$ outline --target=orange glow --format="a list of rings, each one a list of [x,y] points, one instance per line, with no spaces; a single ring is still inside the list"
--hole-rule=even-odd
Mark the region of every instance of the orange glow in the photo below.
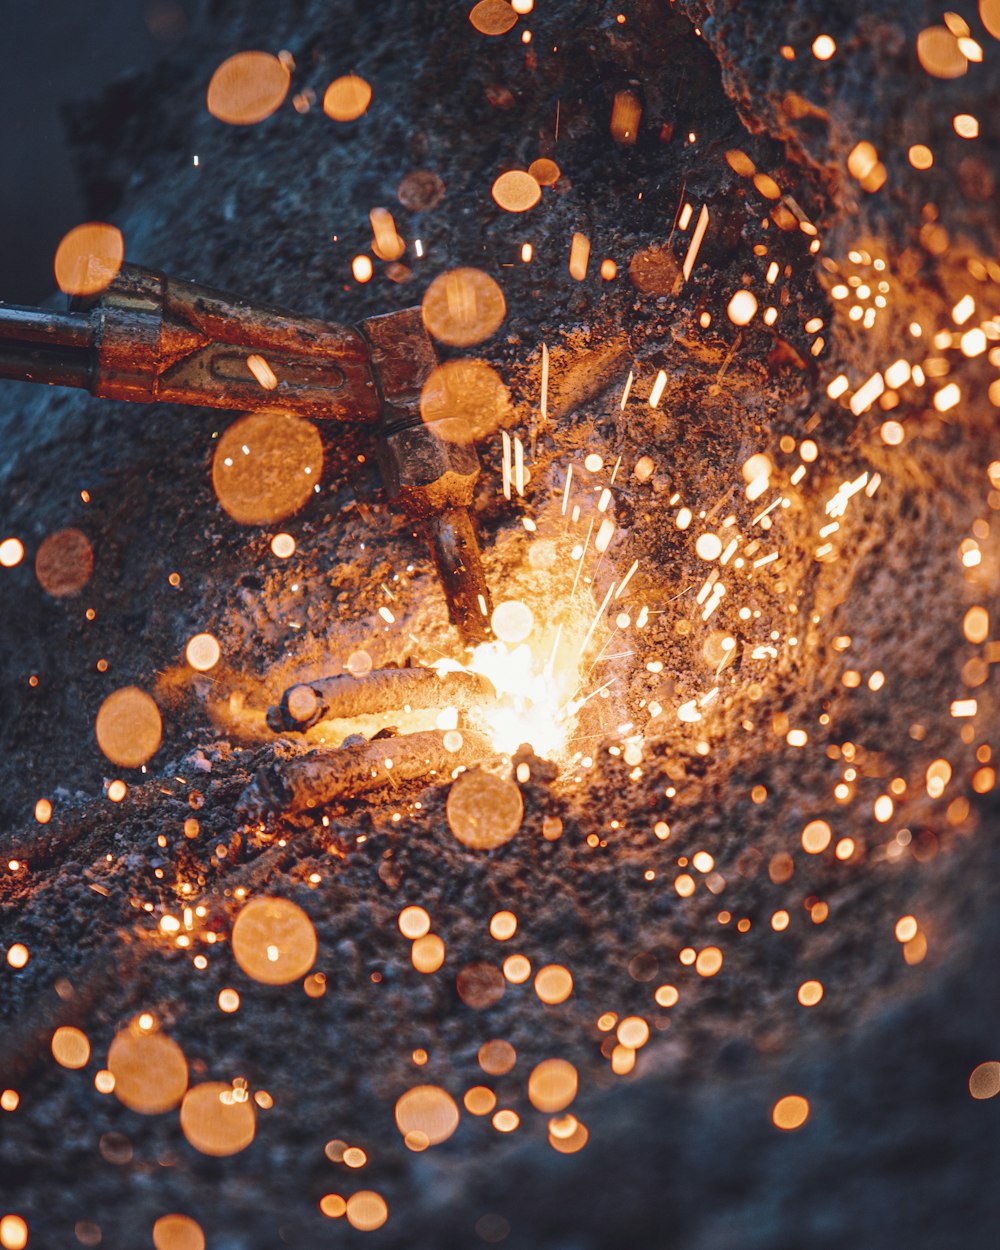
[[[352,1227],[360,1231],[373,1231],[383,1226],[388,1218],[388,1207],[383,1197],[372,1190],[361,1190],[347,1198],[346,1217]]]
[[[192,668],[199,672],[206,672],[213,668],[218,662],[221,654],[221,650],[218,642],[213,635],[206,633],[194,635],[188,642],[185,653],[187,661]]]
[[[257,51],[239,52],[225,61],[215,70],[207,90],[206,101],[208,112],[217,119],[231,125],[251,125],[260,122],[275,112],[285,100],[290,82],[289,69],[274,55]]]
[[[202,1153],[215,1157],[223,1157],[238,1153],[250,1145],[255,1135],[255,1113],[244,1084],[237,1082],[231,1085],[220,1082],[206,1082],[190,1089],[184,1097],[180,1112],[181,1129],[190,1144]]]
[[[61,291],[72,296],[91,296],[103,291],[114,279],[120,270],[124,257],[124,239],[119,229],[107,223],[89,222],[75,227],[64,236],[57,248],[54,260],[55,279]]]
[[[168,1214],[158,1218],[153,1225],[152,1238],[155,1250],[205,1250],[206,1241],[202,1228],[195,1220],[188,1216],[180,1214]]]
[[[113,1080],[112,1089],[118,1099],[131,1110],[144,1114],[159,1114],[175,1107],[180,1103],[188,1086],[188,1066],[183,1052],[176,1042],[161,1032],[155,1032],[143,1027],[141,1020],[120,1031],[113,1040],[108,1053],[107,1068]]]
[[[323,463],[322,441],[316,428],[311,422],[287,412],[263,410],[238,419],[227,428],[217,443],[212,466],[213,486],[221,507],[239,524],[262,525],[284,519],[300,509],[320,482]]]
[[[299,906],[287,899],[274,897],[254,898],[244,906],[237,918],[232,931],[233,955],[244,972],[253,979],[267,985],[287,984],[306,974],[314,963],[317,951],[317,940],[311,920]]]
[[[368,110],[372,97],[372,88],[367,81],[357,75],[347,75],[338,78],[329,84],[324,94],[322,107],[325,114],[334,121],[345,123],[357,120]]]
[[[10,568],[15,566],[24,558],[24,545],[16,538],[11,537],[0,541],[0,567]]]
[[[90,1044],[86,1035],[77,1028],[64,1026],[56,1029],[51,1042],[52,1055],[62,1067],[73,1070],[85,1067],[90,1057]]]
[[[100,749],[110,761],[122,767],[135,768],[147,762],[158,751],[162,738],[162,723],[159,709],[151,696],[133,685],[116,690],[104,700],[97,714],[95,732]]]
[[[803,1097],[796,1095],[788,1095],[781,1098],[774,1106],[772,1112],[772,1120],[775,1126],[783,1130],[790,1131],[797,1129],[806,1123],[810,1110],[808,1101]]]
[[[450,346],[467,347],[482,342],[494,334],[506,316],[506,300],[497,282],[483,271],[471,268],[459,268],[441,274],[430,283],[422,302],[422,313],[425,326],[434,337]]]
[[[525,212],[535,206],[541,198],[541,188],[537,180],[527,171],[512,170],[498,176],[492,187],[492,198],[504,210],[513,213]]]
[[[412,1088],[398,1098],[395,1109],[395,1121],[405,1141],[411,1134],[418,1134],[430,1147],[446,1140],[453,1134],[459,1123],[459,1110],[453,1098],[442,1088],[432,1085],[420,1085]]]

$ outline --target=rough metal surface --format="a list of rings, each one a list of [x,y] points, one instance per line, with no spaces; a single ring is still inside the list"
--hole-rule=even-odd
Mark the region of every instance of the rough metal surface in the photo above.
[[[966,401],[943,420],[920,394],[892,414],[907,422],[901,448],[885,446],[878,407],[857,418],[824,396],[846,362],[853,387],[893,360],[915,309],[937,326],[970,285],[966,260],[993,256],[996,222],[971,159],[988,169],[996,135],[985,133],[973,157],[956,150],[951,115],[978,111],[998,64],[990,46],[975,78],[940,84],[921,74],[913,52],[916,30],[940,19],[929,4],[872,6],[854,15],[818,0],[765,5],[544,4],[527,22],[534,34],[485,41],[452,4],[206,4],[195,32],[170,64],[118,86],[77,120],[96,210],[123,227],[130,258],[250,296],[349,322],[413,303],[435,273],[459,263],[494,271],[505,287],[509,315],[485,353],[506,380],[525,437],[537,415],[541,342],[552,355],[550,426],[540,430],[529,511],[557,500],[568,458],[623,456],[609,561],[621,573],[639,558],[632,599],[653,614],[614,667],[616,711],[653,697],[672,710],[648,729],[642,777],[599,746],[581,784],[559,784],[536,761],[524,787],[524,828],[490,856],[463,849],[447,831],[443,790],[402,787],[391,802],[331,808],[328,827],[306,818],[266,828],[235,820],[236,799],[272,751],[262,717],[281,692],[365,646],[377,665],[454,646],[420,539],[379,504],[359,446],[330,443],[322,493],[288,524],[299,550],[287,566],[268,555],[269,532],[241,529],[215,503],[208,466],[220,420],[4,388],[3,530],[24,535],[30,559],[4,574],[3,856],[20,855],[30,870],[0,876],[4,944],[22,940],[33,957],[0,992],[0,1069],[22,1106],[3,1116],[0,1186],[33,1228],[31,1246],[71,1245],[78,1220],[99,1223],[107,1247],[147,1245],[150,1226],[165,1211],[195,1216],[215,1250],[332,1244],[361,1237],[317,1212],[322,1194],[368,1187],[386,1195],[391,1219],[372,1244],[471,1246],[504,1232],[509,1245],[579,1250],[629,1244],[689,1249],[990,1245],[997,1224],[995,1104],[972,1102],[964,1085],[972,1066],[994,1057],[999,1000],[995,804],[968,790],[975,752],[995,719],[995,687],[963,681],[962,614],[996,585],[995,539],[973,584],[957,558],[977,519],[990,522],[986,466],[996,453],[985,356],[964,366]],[[747,528],[757,508],[743,497],[741,466],[809,432],[821,457],[777,528],[782,559],[739,592],[760,617],[719,614],[741,643],[700,724],[678,722],[673,710],[712,685],[694,597],[705,571],[667,502],[676,491],[697,511],[723,505]],[[182,1044],[200,1080],[244,1077],[276,1104],[259,1116],[255,1143],[231,1160],[198,1156],[183,1139],[174,1114],[141,1118],[92,1088],[115,1027],[151,1009]],[[242,979],[223,942],[203,973],[156,935],[141,901],[172,906],[180,877],[211,899],[209,924],[225,935],[238,908],[234,890],[295,898],[314,919],[327,983],[323,998]],[[376,88],[370,112],[352,128],[287,107],[244,131],[223,127],[203,112],[203,87],[221,58],[244,47],[292,51],[293,90],[319,92],[336,73],[362,73]],[[790,192],[842,265],[853,246],[887,256],[893,306],[869,333],[835,312],[806,236],[759,227],[768,207],[724,161],[738,147]],[[482,1040],[507,1037],[518,1065],[495,1083],[501,1106],[516,1106],[522,1128],[508,1139],[469,1115],[445,1145],[412,1155],[391,1115],[395,1097],[418,1080],[456,1095],[482,1079],[475,1053]],[[164,712],[165,745],[117,808],[100,798],[108,767],[93,742],[93,715],[112,688],[134,682],[152,690]],[[536,966],[560,962],[573,970],[574,997],[563,1007],[543,1007],[526,984],[476,1012],[458,998],[454,977],[466,965],[503,958],[486,926],[500,908],[518,913],[517,945]],[[576,1111],[592,1134],[585,1150],[562,1157],[545,1144],[544,1117],[529,1109],[524,1084],[536,1062],[560,1054],[582,1076]],[[486,450],[478,517],[495,593],[524,579],[525,531],[500,495],[496,448]],[[369,207],[387,203],[427,257],[399,284],[350,282],[350,258],[366,248]],[[53,529],[78,525],[96,550],[95,576],[78,599],[54,602],[33,582],[32,547]],[[757,320],[741,334],[725,319],[727,299],[772,260],[792,266],[772,332]],[[493,178],[553,155],[564,175],[541,207],[519,218],[490,199]],[[614,1079],[601,1056],[597,1017],[606,1010],[650,1019],[635,1075]],[[864,470],[882,475],[879,493],[853,501],[833,564],[814,559],[823,500]],[[442,973],[421,977],[394,923],[400,908],[419,902],[449,945]],[[712,217],[692,283],[677,284],[686,247],[670,235],[681,196]],[[52,1027],[86,1029],[95,1059],[85,1074],[58,1069],[47,1054]],[[430,168],[445,181],[441,205],[411,217],[394,201],[405,173]],[[617,146],[607,132],[613,94],[631,86],[645,106],[641,141]],[[802,853],[802,825],[817,815],[862,851],[848,863]],[[685,898],[674,891],[678,857],[705,850],[727,884]],[[887,163],[888,187],[868,197],[845,169],[861,137]],[[224,646],[210,677],[193,677],[183,664],[186,640],[210,629]],[[797,1134],[778,1134],[769,1108],[782,1093],[809,1097],[813,1114]],[[899,817],[887,827],[872,819],[872,801],[899,775],[910,786]],[[858,744],[856,800],[839,809],[832,800],[845,761],[827,748]],[[683,968],[681,948],[717,943],[725,965],[710,981]],[[892,935],[897,917],[912,913],[929,943],[915,968]],[[950,759],[956,778],[943,802],[924,798],[923,772],[932,758]],[[350,1175],[323,1156],[332,1137],[364,1146],[370,1162]],[[565,272],[572,231],[591,237],[591,278],[573,283]],[[976,744],[961,744],[952,700],[979,698]],[[906,147],[924,141],[942,154],[925,182],[906,166]],[[928,251],[924,205],[933,202],[951,249]],[[761,665],[749,656],[774,631],[798,644]],[[821,31],[838,40],[838,56],[820,68],[807,49]],[[885,672],[882,691],[845,688],[843,671]],[[35,797],[52,796],[57,815],[46,829],[29,829]],[[824,1002],[807,1012],[794,1001],[803,980],[824,982]],[[774,718],[810,728],[806,750],[789,747]],[[681,1002],[668,1013],[652,1004],[652,987],[679,985]],[[224,1017],[215,1005],[222,986],[239,985],[241,1010]],[[794,876],[776,885],[768,871],[773,855],[791,853]],[[828,324],[817,361],[803,323],[816,314]],[[745,936],[715,922],[721,907],[753,922]],[[668,374],[658,409],[646,403],[653,376]],[[619,277],[597,280],[600,257],[617,260]],[[768,919],[782,906],[793,924],[779,936]],[[821,899],[830,919],[813,924],[805,902]],[[391,583],[395,624],[376,615]],[[637,368],[636,394],[622,410],[623,381]],[[542,838],[543,819],[559,816],[562,838]],[[648,454],[657,465],[651,481],[630,468]],[[912,838],[886,853],[904,815]],[[984,309],[996,307],[988,283],[975,287]],[[535,260],[522,266],[521,241],[534,242]],[[655,839],[655,820],[671,823],[671,839]]]

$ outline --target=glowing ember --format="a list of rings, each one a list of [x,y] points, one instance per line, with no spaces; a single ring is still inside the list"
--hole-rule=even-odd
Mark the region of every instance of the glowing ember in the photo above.
[[[302,507],[319,483],[323,464],[322,442],[315,426],[302,418],[284,412],[257,412],[241,418],[228,427],[218,442],[213,459],[212,474],[213,485],[220,504],[233,519],[243,524],[264,524],[284,519]]]
[[[218,662],[221,654],[221,650],[218,642],[213,635],[206,633],[194,635],[188,642],[185,653],[188,662],[194,670],[201,672],[206,672],[212,669]]]
[[[459,1123],[459,1113],[457,1105],[448,1093],[440,1087],[432,1085],[420,1085],[410,1089],[397,1100],[395,1111],[396,1124],[410,1149],[421,1149],[438,1144],[446,1140],[453,1134]]]
[[[452,785],[447,799],[447,814],[449,826],[456,838],[472,850],[492,850],[510,841],[519,830],[523,815],[523,802],[520,791],[515,783],[479,769],[463,773]]]
[[[62,1067],[73,1070],[85,1067],[89,1059],[91,1050],[89,1040],[83,1032],[73,1027],[64,1026],[57,1029],[52,1038],[51,1046],[53,1056]]]
[[[164,1033],[143,1028],[141,1018],[116,1035],[109,1048],[107,1065],[113,1080],[111,1088],[119,1100],[129,1109],[144,1114],[158,1114],[176,1107],[181,1101],[188,1087],[188,1066],[181,1048]]]
[[[323,96],[323,110],[332,120],[343,123],[354,121],[361,117],[367,110],[372,98],[372,88],[367,81],[356,75],[347,75],[338,78],[329,84]]]
[[[168,1214],[157,1219],[152,1230],[152,1237],[155,1250],[205,1250],[206,1241],[201,1226],[191,1217],[180,1214]]]
[[[249,51],[239,53],[227,59],[216,69],[208,86],[206,100],[208,111],[219,120],[232,125],[251,125],[260,122],[276,111],[284,101],[290,84],[289,70],[279,58],[264,52]]]
[[[244,1085],[238,1082],[234,1085],[213,1081],[194,1086],[185,1094],[180,1111],[180,1125],[185,1137],[194,1148],[204,1154],[217,1157],[228,1156],[242,1151],[253,1141],[256,1130],[254,1108]]]
[[[124,241],[120,229],[107,223],[89,222],[73,228],[61,241],[55,254],[54,267],[57,284],[62,291],[71,296],[90,296],[101,292],[114,280],[124,259]]]
[[[270,985],[282,985],[298,979],[310,970],[316,957],[317,941],[312,923],[304,911],[286,898],[256,898],[247,903],[240,912],[233,927],[232,944],[234,957],[244,972],[254,980]]]
[[[97,714],[95,729],[98,744],[107,758],[121,767],[136,768],[147,762],[158,751],[162,737],[162,722],[158,706],[151,696],[133,685],[115,691],[104,700]]]

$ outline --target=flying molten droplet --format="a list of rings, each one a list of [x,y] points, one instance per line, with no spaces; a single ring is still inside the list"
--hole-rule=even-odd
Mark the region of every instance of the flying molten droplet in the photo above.
[[[64,1026],[56,1029],[52,1039],[51,1046],[53,1057],[64,1068],[75,1070],[85,1067],[90,1057],[90,1044],[86,1035],[77,1028]]]
[[[375,1191],[363,1190],[350,1195],[346,1203],[346,1217],[351,1226],[360,1231],[373,1231],[383,1226],[388,1218],[388,1207],[384,1198]]]
[[[420,399],[421,416],[425,423],[434,425],[435,431],[451,442],[479,441],[496,431],[511,413],[510,394],[497,372],[485,362],[472,359],[459,359],[444,362],[433,369],[423,386]]]
[[[510,30],[518,21],[517,15],[506,0],[480,0],[469,13],[469,21],[479,33],[489,36],[499,36]]]
[[[561,174],[560,168],[556,162],[548,158],[538,158],[529,165],[528,172],[541,187],[555,185]]]
[[[519,830],[523,816],[523,800],[518,786],[512,781],[501,778],[477,768],[461,774],[452,785],[448,796],[446,809],[449,826],[455,837],[465,846],[474,850],[492,850],[510,841]]]
[[[238,1091],[225,1082],[206,1082],[190,1089],[184,1097],[180,1112],[180,1122],[182,1130],[189,1143],[202,1153],[217,1157],[229,1156],[243,1150],[253,1141],[255,1134],[255,1115],[252,1102],[244,1091]]]
[[[574,1066],[563,1059],[554,1058],[542,1061],[533,1069],[528,1082],[528,1093],[530,1101],[536,1109],[551,1114],[565,1109],[576,1097],[578,1086],[578,1074]]]
[[[24,555],[24,548],[19,539],[11,537],[0,541],[0,566],[8,568],[16,566],[22,559]]]
[[[200,672],[206,672],[210,670],[217,664],[221,654],[220,645],[213,635],[206,633],[201,633],[192,637],[187,644],[186,653],[186,658],[191,667]]]
[[[431,171],[423,170],[416,170],[404,176],[397,189],[397,196],[403,206],[413,212],[427,211],[437,206],[445,195],[445,185],[439,176]]]
[[[90,541],[82,531],[74,528],[68,528],[49,535],[44,539],[36,554],[35,565],[36,576],[43,589],[54,597],[60,598],[75,595],[87,584],[94,568],[94,554]]]
[[[236,920],[232,933],[233,954],[242,970],[255,981],[271,985],[287,984],[306,974],[314,963],[317,951],[317,941],[313,925],[307,914],[287,898],[254,898],[244,906]]]
[[[124,258],[124,241],[121,231],[110,223],[88,222],[75,227],[64,236],[55,252],[54,269],[57,285],[64,293],[75,296],[94,295],[105,289],[113,280],[119,271]]]
[[[512,645],[522,642],[531,634],[534,624],[533,614],[526,604],[517,600],[508,600],[497,605],[491,616],[491,626],[496,637],[502,641]]]
[[[423,1134],[427,1145],[436,1145],[446,1140],[453,1134],[459,1123],[459,1109],[453,1098],[441,1087],[433,1085],[419,1085],[405,1092],[397,1101],[395,1109],[395,1118],[398,1129],[405,1139],[411,1133]]]
[[[918,35],[916,45],[918,59],[922,67],[929,75],[943,79],[960,77],[967,73],[968,62],[955,35],[944,26],[933,26],[922,30]]]
[[[1000,1063],[993,1061],[988,1061],[978,1065],[971,1073],[968,1082],[970,1094],[974,1099],[981,1100],[991,1099],[1000,1093]]]
[[[797,1129],[805,1123],[809,1115],[809,1103],[803,1096],[789,1095],[778,1100],[772,1111],[772,1120],[776,1127],[789,1131]]]
[[[758,304],[755,296],[750,291],[740,290],[732,296],[727,307],[727,313],[730,319],[735,325],[742,326],[748,324],[757,312]]]
[[[242,524],[265,524],[283,519],[301,508],[320,481],[323,461],[322,443],[319,433],[308,420],[280,411],[259,411],[239,419],[227,428],[218,442],[212,468],[213,487],[220,504],[233,519]]]
[[[217,119],[231,125],[251,125],[260,122],[275,112],[283,103],[289,89],[290,73],[286,66],[273,54],[256,51],[244,51],[229,58],[216,69],[208,86],[206,100],[209,113]]]
[[[97,714],[95,730],[100,749],[111,762],[122,767],[138,767],[147,762],[159,748],[162,738],[162,721],[158,707],[152,697],[137,687],[129,686],[115,691],[104,700]]]
[[[506,314],[506,304],[502,290],[494,279],[484,272],[474,268],[457,268],[440,275],[431,282],[422,300],[422,313],[425,326],[434,337],[450,346],[467,347],[484,341],[498,329]]]
[[[536,994],[541,1001],[550,1005],[557,1005],[567,1000],[573,991],[573,978],[568,969],[561,965],[545,965],[536,975],[534,983]]]
[[[206,1242],[202,1227],[193,1218],[180,1214],[168,1214],[157,1219],[152,1229],[152,1238],[155,1250],[205,1250]]]
[[[718,558],[722,551],[722,543],[717,534],[709,532],[699,536],[695,544],[696,554],[705,561],[711,561]]]
[[[356,75],[346,75],[336,79],[327,87],[323,100],[323,109],[326,115],[333,120],[344,123],[356,120],[366,112],[372,99],[372,88],[367,81]]]
[[[178,1106],[188,1088],[188,1066],[183,1051],[175,1041],[163,1033],[144,1031],[136,1024],[120,1031],[112,1041],[108,1054],[107,1067],[114,1077],[114,1095],[129,1109],[142,1114],[159,1114]]]
[[[501,174],[495,181],[492,188],[493,199],[505,211],[516,213],[527,211],[536,205],[541,197],[541,188],[536,179],[529,172],[513,170]]]

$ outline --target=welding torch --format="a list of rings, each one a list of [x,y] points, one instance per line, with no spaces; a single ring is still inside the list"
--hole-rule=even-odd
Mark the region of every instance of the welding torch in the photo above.
[[[309,318],[133,265],[123,265],[110,285],[95,296],[75,300],[67,313],[0,303],[0,377],[86,389],[95,396],[139,402],[165,402],[246,411],[277,408],[316,420],[358,423],[372,432],[387,494],[425,532],[453,623],[466,644],[486,639],[492,607],[470,510],[480,465],[474,444],[421,419],[420,392],[438,360],[418,307],[365,319],[356,328]],[[261,356],[270,372],[266,390],[247,362],[253,356]]]

